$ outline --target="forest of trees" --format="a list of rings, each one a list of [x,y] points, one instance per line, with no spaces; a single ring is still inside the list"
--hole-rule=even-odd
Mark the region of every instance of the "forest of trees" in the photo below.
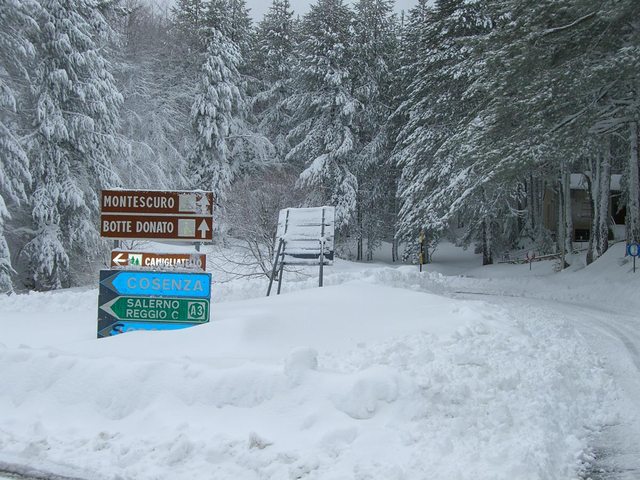
[[[334,204],[343,249],[352,248],[355,260],[368,260],[382,241],[392,243],[394,260],[410,254],[422,230],[432,246],[442,237],[479,248],[486,264],[513,248],[532,248],[543,253],[572,250],[573,234],[569,174],[585,173],[591,207],[591,231],[588,258],[591,262],[607,250],[610,224],[609,202],[611,174],[622,174],[619,205],[626,209],[627,240],[640,241],[640,187],[638,153],[640,110],[640,3],[636,0],[421,0],[408,12],[397,16],[392,0],[316,0],[303,17],[293,12],[288,0],[274,0],[264,19],[254,24],[244,0],[176,0],[174,8],[160,11],[142,0],[3,0],[0,4],[0,292],[28,289],[48,290],[80,284],[87,258],[99,258],[108,246],[98,237],[99,191],[107,187],[212,189],[217,197],[219,226],[235,216],[233,210],[265,183],[282,198],[269,207]],[[557,222],[552,230],[544,221],[544,198],[552,194]],[[232,224],[222,234],[234,235]]]

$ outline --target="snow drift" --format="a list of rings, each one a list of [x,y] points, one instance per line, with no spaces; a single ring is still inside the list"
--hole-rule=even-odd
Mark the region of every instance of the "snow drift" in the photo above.
[[[214,479],[378,479],[516,479],[572,478],[589,459],[588,441],[592,430],[611,420],[606,414],[608,378],[581,340],[554,319],[520,317],[484,302],[461,300],[379,285],[403,282],[388,268],[357,274],[367,280],[349,280],[353,272],[338,272],[328,278],[339,286],[299,291],[276,297],[218,303],[212,310],[211,324],[174,332],[138,332],[95,341],[95,291],[70,291],[0,299],[4,328],[10,333],[0,351],[0,459],[92,478],[144,480],[209,478]]]

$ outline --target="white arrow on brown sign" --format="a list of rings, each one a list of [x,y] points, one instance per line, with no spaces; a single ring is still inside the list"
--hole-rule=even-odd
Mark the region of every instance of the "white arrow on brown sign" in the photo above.
[[[133,251],[113,250],[111,253],[111,268],[126,268],[130,267],[138,269],[171,270],[181,269],[206,271],[206,255],[201,253],[161,253]]]

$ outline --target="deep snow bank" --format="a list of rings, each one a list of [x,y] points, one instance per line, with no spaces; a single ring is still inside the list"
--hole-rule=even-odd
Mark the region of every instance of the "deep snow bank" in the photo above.
[[[407,271],[375,268],[365,272],[336,272],[328,277],[331,288],[303,290],[312,280],[287,286],[301,291],[274,298],[221,303],[212,308],[212,324],[175,332],[138,332],[95,341],[95,291],[32,295],[0,300],[7,340],[0,353],[0,461],[24,462],[32,466],[79,471],[87,478],[154,479],[419,479],[531,479],[572,478],[583,463],[590,430],[609,420],[603,413],[608,382],[598,362],[565,325],[546,318],[529,318],[477,301],[456,300],[426,293],[380,286],[386,284],[422,289],[431,276],[414,277]],[[248,294],[247,282],[236,292],[240,298]],[[228,284],[226,298],[234,296]]]

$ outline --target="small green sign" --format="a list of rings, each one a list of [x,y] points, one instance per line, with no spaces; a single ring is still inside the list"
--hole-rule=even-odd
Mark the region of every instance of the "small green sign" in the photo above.
[[[120,320],[155,322],[179,322],[204,323],[209,321],[209,300],[201,299],[154,297],[133,297],[123,296],[115,299],[100,307],[105,311]]]

